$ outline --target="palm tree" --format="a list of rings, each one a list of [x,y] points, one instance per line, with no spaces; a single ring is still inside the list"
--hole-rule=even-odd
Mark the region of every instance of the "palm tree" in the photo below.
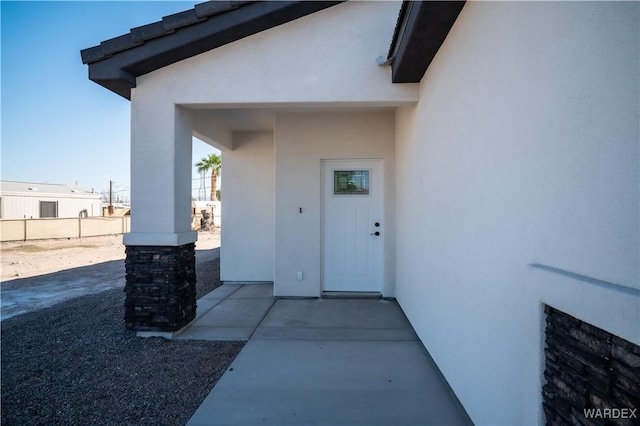
[[[217,178],[221,172],[221,156],[216,154],[210,154],[203,158],[198,162],[195,165],[199,173],[205,173],[211,170],[211,183],[210,200],[214,202],[216,198],[216,194]]]

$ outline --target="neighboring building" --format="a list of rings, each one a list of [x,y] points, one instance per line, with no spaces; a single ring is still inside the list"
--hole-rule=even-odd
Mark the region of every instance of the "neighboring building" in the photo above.
[[[81,52],[92,80],[131,101],[132,232],[125,236],[128,269],[142,272],[127,274],[127,327],[139,330],[169,331],[181,328],[195,316],[195,295],[182,284],[195,281],[192,265],[196,233],[190,231],[191,139],[193,135],[222,150],[226,165],[220,275],[225,282],[273,281],[275,295],[320,297],[326,292],[365,291],[396,299],[475,424],[527,424],[572,422],[585,405],[616,408],[616,402],[604,402],[602,392],[640,401],[633,376],[640,353],[640,124],[640,3],[636,2],[293,2],[208,2]],[[163,268],[167,294],[156,297],[174,303],[145,308],[145,283],[158,278],[141,275],[145,269]],[[569,351],[553,349],[558,342],[581,348],[575,360],[560,364]],[[567,320],[544,329],[556,309],[581,321]],[[587,390],[585,383],[604,377],[603,391]],[[589,377],[570,382],[569,372],[574,366]],[[568,339],[552,337],[569,326],[577,327]],[[175,257],[151,268],[143,262]],[[581,320],[602,330],[590,335]]]
[[[101,194],[91,192],[81,187],[61,184],[35,183],[8,181],[0,181],[0,219],[48,218],[62,218],[102,216],[102,198]]]

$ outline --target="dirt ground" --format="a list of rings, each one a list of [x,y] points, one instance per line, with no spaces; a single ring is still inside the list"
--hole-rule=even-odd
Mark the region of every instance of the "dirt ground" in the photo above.
[[[59,239],[3,243],[0,247],[1,264],[0,301],[0,321],[22,314],[39,310],[73,298],[119,288],[125,288],[125,248],[122,242],[122,235],[102,236],[77,239]],[[220,231],[216,230],[211,232],[199,232],[196,248],[197,292],[202,296],[220,284],[219,277],[219,259]]]
[[[115,260],[125,260],[125,247],[122,243],[122,235],[110,235],[106,236],[65,239],[57,239],[8,242],[0,242],[1,281],[32,277]],[[212,232],[199,233],[196,250],[216,248],[220,246],[220,230]]]
[[[134,332],[125,328],[125,271],[122,235],[106,237],[9,243],[2,244],[3,281],[0,286],[0,326],[2,345],[0,372],[0,425],[185,425],[242,348],[244,342],[219,342],[138,338]],[[219,231],[212,233],[200,231],[196,248],[196,297],[201,297],[219,286]]]

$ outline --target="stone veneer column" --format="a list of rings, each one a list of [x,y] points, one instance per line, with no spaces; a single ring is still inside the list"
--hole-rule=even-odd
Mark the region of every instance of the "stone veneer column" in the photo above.
[[[138,331],[170,332],[179,330],[195,318],[196,310],[195,243],[190,243],[185,245],[175,246],[145,246],[127,245],[126,250],[126,280],[125,323],[127,329]]]
[[[195,243],[198,234],[191,229],[192,118],[189,111],[176,105],[170,100],[160,98],[163,93],[142,85],[132,91],[131,116],[131,232],[124,235],[124,243],[126,247],[126,278],[125,327],[146,336],[155,335],[164,336],[182,328],[195,318],[196,302]]]

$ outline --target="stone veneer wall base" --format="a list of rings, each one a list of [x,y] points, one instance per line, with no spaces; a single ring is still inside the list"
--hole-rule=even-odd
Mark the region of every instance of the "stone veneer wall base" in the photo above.
[[[127,329],[143,334],[161,333],[162,335],[180,330],[195,318],[196,306],[195,243],[190,243],[180,246],[127,246],[125,263],[126,275],[125,325]]]
[[[544,412],[547,425],[640,425],[640,347],[634,344],[549,306],[545,306],[546,319],[545,380],[542,391]]]

